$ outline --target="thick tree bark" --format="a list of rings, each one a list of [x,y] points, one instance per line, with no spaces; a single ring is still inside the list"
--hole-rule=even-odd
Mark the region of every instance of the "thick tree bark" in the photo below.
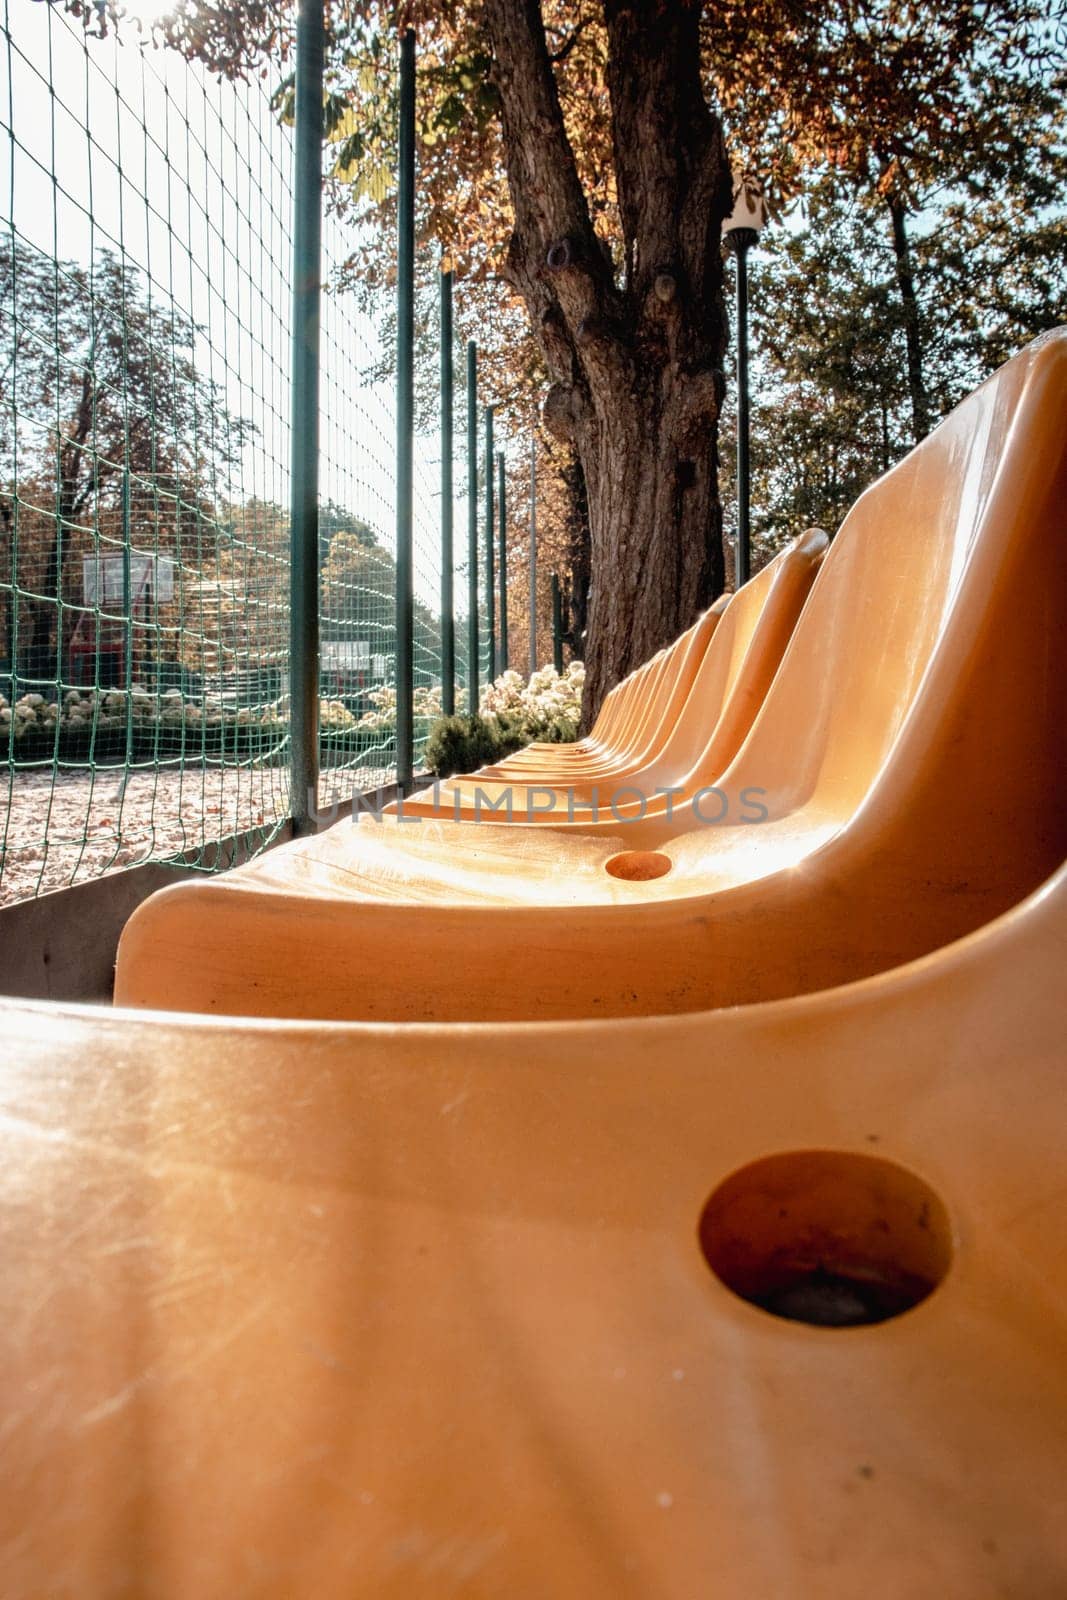
[[[584,660],[591,575],[591,547],[588,500],[581,463],[577,455],[572,454],[562,476],[568,492],[568,510],[566,524],[569,580],[565,597],[566,606],[563,639],[570,651],[572,659]]]
[[[486,0],[486,17],[500,97],[509,184],[516,220],[508,261],[509,277],[522,293],[542,343],[552,383],[543,408],[546,427],[575,445],[587,485],[591,532],[591,584],[586,642],[586,726],[613,683],[682,631],[721,590],[724,576],[716,447],[726,337],[719,230],[730,201],[729,173],[720,125],[703,98],[699,66],[699,3],[662,5],[661,0],[604,0],[616,183],[623,231],[621,275],[594,229],[564,126],[538,0]]]
[[[905,206],[898,197],[891,195],[886,199],[890,217],[897,279],[902,301],[906,343],[908,387],[912,410],[914,439],[917,444],[928,434],[931,424],[929,398],[924,377],[922,341],[919,308],[907,234]]]

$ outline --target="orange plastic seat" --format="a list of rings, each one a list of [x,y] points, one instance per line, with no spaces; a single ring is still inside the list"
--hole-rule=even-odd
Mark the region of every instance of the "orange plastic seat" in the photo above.
[[[629,713],[614,736],[609,728],[603,737],[571,746],[554,743],[534,743],[478,773],[481,778],[499,777],[521,781],[580,781],[648,758],[662,747],[690,695],[728,598],[723,596],[670,646],[617,686],[628,695]]]
[[[685,828],[676,820],[702,788],[715,782],[741,745],[772,681],[827,547],[827,535],[814,528],[796,540],[725,604],[713,636],[703,647],[699,667],[680,705],[666,705],[663,730],[652,750],[572,776],[572,769],[554,771],[547,756],[536,780],[502,773],[498,780],[488,777],[493,768],[431,788],[387,809],[391,813],[458,821],[470,817],[610,834],[632,820],[641,823],[642,842],[656,830],[665,838]],[[505,812],[487,810],[503,803]]]
[[[534,743],[501,760],[495,768],[501,771],[526,764],[547,754],[555,754],[563,761],[580,764],[590,761],[598,761],[624,751],[635,736],[640,722],[647,714],[647,692],[662,659],[662,651],[636,670],[612,691],[605,703],[589,737],[570,745],[551,745],[547,743]]]
[[[637,824],[607,838],[543,829],[433,822],[344,824],[214,880],[173,886],[145,903],[130,921],[120,946],[116,994],[125,1003],[225,1012],[428,1020],[574,1017],[688,1011],[764,1000],[835,986],[903,963],[981,926],[1029,893],[1067,855],[1067,812],[1058,793],[1067,754],[1067,539],[1064,524],[1067,501],[1067,331],[1041,338],[967,399],[925,442],[859,499],[830,550],[752,730],[702,810],[702,822],[651,850],[633,847]]]
[[[446,1027],[245,1023],[0,1004],[4,1060],[0,1156],[4,1496],[0,1587],[5,1597],[163,1595],[189,1600],[428,1600],[525,1595],[566,1600],[855,1600],[862,1595],[947,1600],[1067,1594],[1067,1257],[1062,1247],[1067,876],[1063,875],[987,929],[906,968],[843,990],[718,1013],[592,1023]],[[813,1246],[883,1279],[895,1262],[934,1291],[904,1314],[868,1327],[819,1327],[769,1314],[732,1291],[708,1263],[739,1281],[783,1241],[811,1266],[791,1227],[818,1216]]]
[[[541,771],[574,775],[577,779],[603,772],[612,772],[642,758],[645,752],[660,749],[689,694],[719,620],[720,611],[713,608],[706,612],[670,646],[651,660],[649,676],[636,685],[631,717],[618,745],[580,753],[565,745],[549,744],[529,746],[494,766],[481,769],[480,776],[490,780],[527,774],[521,781],[529,781]]]

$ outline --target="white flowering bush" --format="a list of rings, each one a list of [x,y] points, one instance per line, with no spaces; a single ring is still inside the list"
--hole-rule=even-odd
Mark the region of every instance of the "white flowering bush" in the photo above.
[[[493,682],[485,686],[480,694],[479,711],[483,716],[508,717],[520,716],[524,714],[525,681],[517,671],[508,670]]]
[[[359,729],[385,734],[393,734],[396,723],[396,688],[387,686],[367,692],[366,698],[370,703],[371,709],[363,713],[356,724]],[[441,686],[436,684],[431,686],[417,686],[413,693],[413,714],[415,721],[436,721],[443,714]]]
[[[340,699],[324,699],[320,700],[320,730],[335,731],[351,728],[356,725],[356,719]]]
[[[370,703],[371,709],[363,713],[358,720],[357,726],[370,732],[391,732],[395,729],[396,717],[396,692],[394,687],[385,686],[368,692],[365,697]]]
[[[542,667],[532,675],[523,692],[523,704],[525,719],[531,728],[546,727],[572,726],[571,740],[576,737],[581,715],[585,675],[584,663],[572,660],[560,675],[552,666]]]
[[[559,675],[551,665],[541,668],[526,681],[513,669],[504,673],[482,691],[477,715],[442,718],[431,729],[426,748],[426,765],[440,777],[474,769],[502,758],[533,740],[567,743],[576,739],[581,715],[584,665],[574,661]]]
[[[236,708],[215,697],[190,698],[175,686],[157,694],[136,683],[129,689],[68,688],[59,701],[29,692],[12,702],[0,693],[0,745],[22,763],[58,757],[80,764],[106,759],[124,759],[129,750],[139,759],[204,751],[209,756],[276,758],[289,725],[289,696],[282,696],[265,706]],[[482,690],[477,715],[443,718],[441,685],[419,686],[414,693],[414,721],[419,734],[428,729],[426,764],[443,775],[489,763],[533,740],[565,742],[577,737],[584,680],[583,663],[573,662],[560,674],[547,665],[527,679],[510,669]],[[320,698],[320,731],[331,747],[388,750],[396,738],[396,690],[384,685],[366,693],[367,709],[357,718],[340,699]]]
[[[518,719],[530,730],[529,738],[540,737],[534,730],[562,722],[577,726],[580,721],[585,672],[583,662],[573,660],[560,675],[552,665],[541,667],[526,682],[517,671],[508,670],[482,691],[479,708],[482,715],[510,721]]]
[[[125,759],[128,752],[139,760],[202,750],[213,758],[225,751],[230,759],[244,757],[274,746],[288,730],[288,700],[278,700],[267,706],[235,707],[214,696],[188,697],[175,687],[157,694],[136,683],[128,691],[114,688],[67,688],[59,700],[50,700],[38,693],[26,693],[12,703],[0,693],[0,750],[7,749],[15,761],[29,763],[56,757],[77,764]],[[355,719],[340,701],[320,701],[322,728],[330,733],[354,727]]]

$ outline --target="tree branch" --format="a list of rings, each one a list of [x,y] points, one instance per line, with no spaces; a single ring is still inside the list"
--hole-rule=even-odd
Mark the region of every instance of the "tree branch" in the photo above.
[[[610,260],[595,231],[566,129],[546,39],[540,0],[485,0],[485,19],[494,58],[493,74],[500,98],[509,187],[516,219],[515,235],[508,253],[507,278],[525,297],[534,328],[547,327],[555,342],[549,357],[559,378],[566,376],[558,337],[566,335],[585,381],[592,385],[607,380],[608,368],[619,364],[621,345],[606,365],[602,343],[579,352],[577,329],[598,317],[609,327],[621,305]]]
[[[566,60],[573,51],[578,41],[589,25],[592,19],[587,16],[578,23],[566,39],[564,43],[551,53],[549,59],[553,66],[560,64]]]

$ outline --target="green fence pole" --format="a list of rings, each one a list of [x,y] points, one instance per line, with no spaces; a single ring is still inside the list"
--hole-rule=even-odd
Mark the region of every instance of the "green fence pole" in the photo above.
[[[530,520],[529,545],[529,675],[533,675],[537,669],[537,530],[536,507],[536,434],[532,432],[530,446]]]
[[[132,531],[130,475],[128,466],[123,470],[122,509],[123,559],[122,565],[124,636],[123,685],[125,692],[125,761],[127,768],[131,764],[133,753],[132,692],[134,664],[134,630],[132,576]],[[61,686],[62,676],[62,661],[59,649],[62,612],[60,608],[57,626],[57,675],[60,681],[57,685],[57,694]]]
[[[453,276],[450,270],[441,272],[440,293],[441,505],[441,636],[442,710],[448,717],[455,712],[455,639],[453,573],[453,335],[452,296]]]
[[[396,751],[397,783],[401,795],[410,792],[413,776],[413,470],[414,413],[414,252],[415,34],[409,28],[401,41],[398,194],[397,412],[396,633]]]
[[[479,560],[477,515],[478,469],[477,379],[477,350],[474,340],[467,343],[467,463],[468,539],[468,680],[469,691],[468,711],[473,714],[479,708],[479,665],[478,564]]]
[[[504,453],[497,452],[498,483],[499,569],[499,617],[500,655],[499,668],[501,672],[507,671],[509,662],[508,631],[507,550],[506,478]]]
[[[290,672],[291,810],[296,834],[315,831],[319,766],[319,616],[318,567],[319,354],[321,293],[321,231],[324,33],[322,0],[300,0],[297,26],[294,179],[294,219],[293,334],[291,395],[290,608]]]
[[[132,554],[132,536],[130,474],[127,466],[123,471],[121,504],[122,512],[122,607],[124,622],[123,647],[123,670],[122,687],[127,693],[127,708],[129,708],[129,694],[133,680]],[[60,662],[58,676],[62,680],[62,666]]]
[[[553,657],[556,673],[561,675],[563,668],[562,609],[561,589],[558,574],[552,573],[552,619],[553,641]]]
[[[492,682],[498,676],[498,661],[495,604],[495,580],[494,448],[494,412],[492,406],[486,406],[484,415],[485,435],[485,530],[486,552],[486,620],[489,648],[489,677]]]

